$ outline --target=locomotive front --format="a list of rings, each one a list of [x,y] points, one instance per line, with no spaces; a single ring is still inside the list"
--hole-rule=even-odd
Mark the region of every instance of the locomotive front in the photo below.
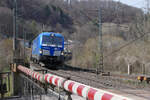
[[[41,59],[40,57],[40,59],[47,62],[54,62],[52,63],[56,62],[60,62],[62,63],[64,59],[64,38],[61,34],[57,33],[46,33],[48,34],[43,34],[41,40],[41,48],[39,52],[40,52]]]

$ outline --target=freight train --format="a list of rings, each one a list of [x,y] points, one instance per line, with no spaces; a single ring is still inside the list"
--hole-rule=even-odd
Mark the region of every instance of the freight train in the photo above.
[[[32,53],[31,57],[33,61],[38,62],[48,63],[55,64],[63,64],[64,62],[64,39],[63,35],[59,34],[60,33],[48,32],[44,32],[40,34],[33,40],[32,45]]]

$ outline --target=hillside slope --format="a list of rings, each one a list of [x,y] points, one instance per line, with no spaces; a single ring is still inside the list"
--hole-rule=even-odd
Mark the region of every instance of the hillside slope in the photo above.
[[[47,30],[51,30],[59,32],[64,33],[66,37],[71,37],[72,33],[78,32],[77,26],[85,27],[83,26],[85,25],[89,25],[87,24],[92,22],[92,23],[96,28],[98,24],[98,15],[99,3],[97,0],[87,1],[78,2],[75,0],[72,2],[71,6],[66,3],[65,1],[59,0],[18,0],[18,11],[17,9],[18,15],[19,28],[19,33],[23,33],[23,28],[28,33],[32,33],[28,35],[35,35],[35,33],[39,33],[42,29],[44,24],[44,29]],[[101,6],[102,16],[102,22],[120,23],[127,23],[133,21],[135,18],[136,14],[141,14],[143,13],[140,9],[132,7],[119,3],[115,2],[111,2],[101,1],[100,6]],[[1,27],[5,27],[4,28],[0,33],[7,36],[12,36],[12,16],[13,0],[1,0],[0,3],[0,23]],[[6,16],[8,17],[3,17]],[[29,37],[31,36],[26,36]]]

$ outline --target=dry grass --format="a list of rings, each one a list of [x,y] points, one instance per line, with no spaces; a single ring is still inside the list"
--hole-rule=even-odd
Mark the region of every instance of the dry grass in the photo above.
[[[104,64],[105,70],[112,71],[114,72],[115,71],[118,73],[127,73],[128,64],[131,64],[132,68],[132,72],[135,73],[140,74],[144,73],[146,74],[150,73],[150,52],[150,47],[149,42],[146,42],[142,40],[140,40],[132,44],[131,44],[117,52],[111,55],[109,55],[112,51],[116,50],[122,46],[123,45],[127,44],[130,41],[126,41],[119,37],[109,35],[105,35],[103,36],[104,46],[104,56],[106,56],[107,54],[108,56],[104,58]],[[88,39],[84,46],[81,49],[76,52],[76,58],[72,58],[74,59],[72,61],[76,60],[76,64],[75,62],[74,65],[88,68],[91,67],[95,68],[96,67],[97,67],[99,62],[98,43],[98,38],[90,38],[92,39]],[[145,70],[143,70],[143,65],[145,68]]]

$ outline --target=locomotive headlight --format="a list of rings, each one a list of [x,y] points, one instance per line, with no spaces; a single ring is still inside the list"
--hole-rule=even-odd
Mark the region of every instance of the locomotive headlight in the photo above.
[[[39,53],[42,54],[42,49],[40,49]]]
[[[61,52],[61,55],[64,55],[64,52]]]

